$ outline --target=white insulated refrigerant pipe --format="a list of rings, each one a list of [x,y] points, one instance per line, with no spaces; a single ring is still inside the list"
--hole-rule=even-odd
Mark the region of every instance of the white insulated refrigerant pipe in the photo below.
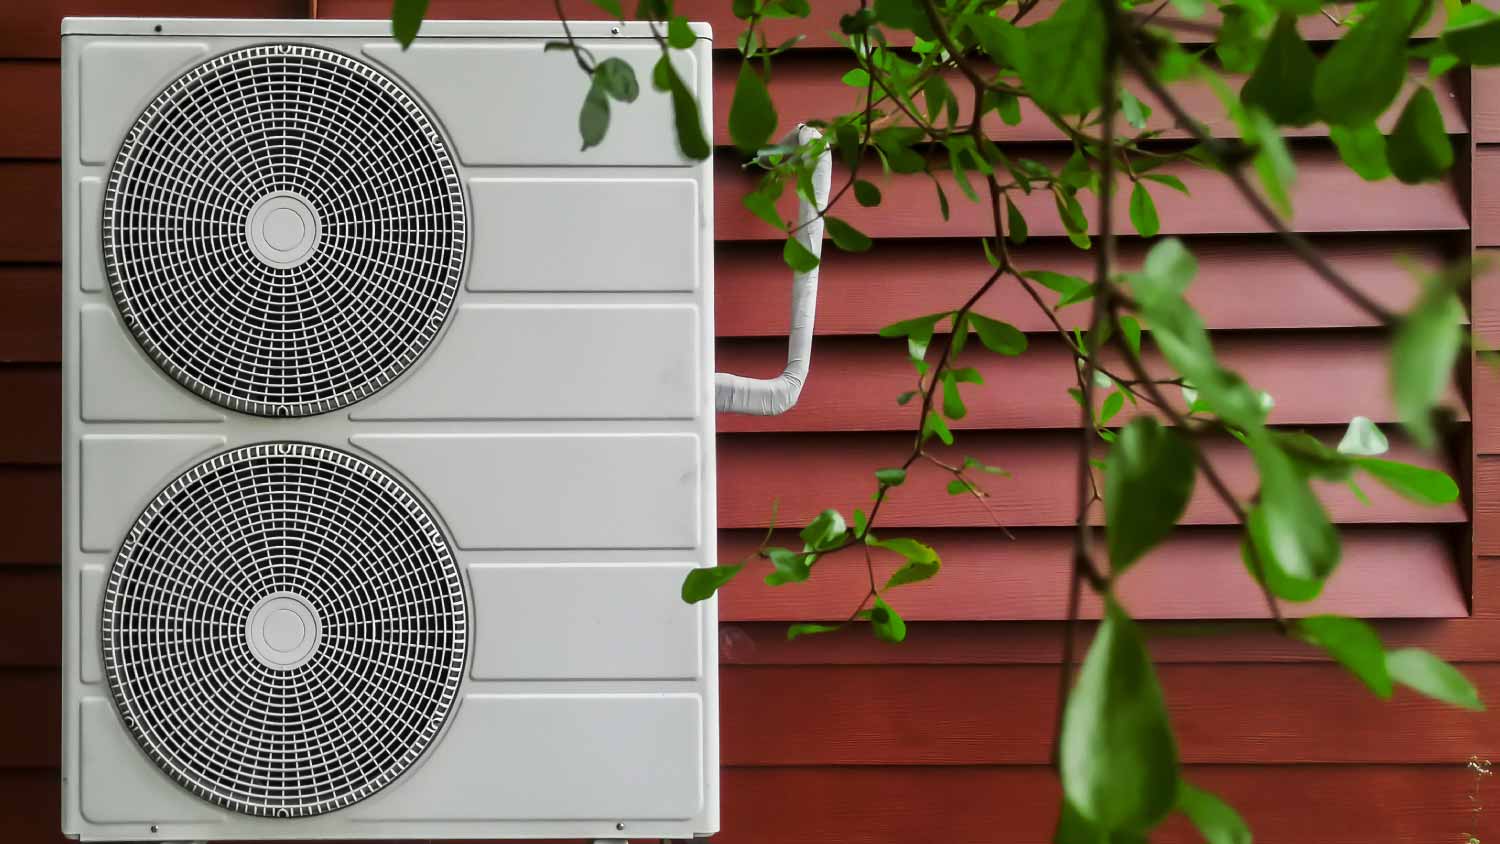
[[[715,401],[718,412],[769,416],[782,414],[795,405],[806,380],[811,356],[815,317],[819,266],[808,271],[797,273],[793,277],[787,363],[780,376],[768,379],[757,379],[726,373],[715,373]],[[815,165],[812,175],[813,201],[800,197],[795,237],[814,255],[821,258],[824,224],[819,212],[826,207],[830,192],[832,154],[826,146]],[[782,140],[784,144],[806,144],[821,136],[816,129],[802,125]]]

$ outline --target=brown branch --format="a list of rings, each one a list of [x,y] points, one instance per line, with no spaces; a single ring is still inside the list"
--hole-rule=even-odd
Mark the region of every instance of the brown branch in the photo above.
[[[1065,711],[1071,687],[1081,587],[1087,571],[1096,570],[1091,551],[1092,535],[1089,514],[1096,496],[1091,461],[1095,432],[1093,398],[1095,363],[1099,350],[1095,338],[1108,308],[1114,246],[1112,202],[1114,186],[1114,128],[1117,99],[1115,92],[1119,70],[1114,38],[1105,40],[1105,72],[1101,81],[1103,149],[1098,195],[1098,219],[1100,236],[1096,251],[1095,274],[1096,291],[1092,302],[1087,339],[1092,348],[1086,347],[1081,376],[1080,428],[1077,459],[1076,513],[1070,575],[1068,614],[1065,623],[1063,651],[1059,672],[1053,746],[1054,765],[1060,757]],[[1100,4],[1112,10],[1116,0],[1099,0]],[[1108,592],[1109,584],[1106,579],[1103,590],[1095,584],[1095,591]]]

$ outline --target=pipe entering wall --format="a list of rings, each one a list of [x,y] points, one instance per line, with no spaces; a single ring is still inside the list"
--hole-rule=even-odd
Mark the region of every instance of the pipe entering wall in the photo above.
[[[775,378],[757,379],[726,373],[715,373],[715,408],[720,412],[766,416],[779,415],[795,405],[808,375],[813,337],[820,264],[807,272],[793,274],[787,363],[782,373]],[[824,224],[819,212],[826,207],[830,193],[832,154],[826,147],[818,158],[812,176],[815,203],[800,195],[796,237],[812,254],[821,258]],[[788,135],[782,142],[804,144],[821,136],[816,129],[803,125]]]

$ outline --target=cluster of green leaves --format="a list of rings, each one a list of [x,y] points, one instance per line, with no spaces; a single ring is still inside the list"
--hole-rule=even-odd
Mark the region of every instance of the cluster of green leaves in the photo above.
[[[986,499],[977,477],[1006,473],[957,452],[953,426],[984,379],[966,356],[973,336],[987,352],[1011,357],[1027,351],[1027,335],[1002,319],[978,312],[982,294],[1000,280],[1024,286],[1053,320],[1079,366],[1071,393],[1092,432],[1079,460],[1094,494],[1078,516],[1085,539],[1089,507],[1102,499],[1107,567],[1097,571],[1083,541],[1075,568],[1104,599],[1105,613],[1065,703],[1057,749],[1064,794],[1057,844],[1141,841],[1169,812],[1182,811],[1211,844],[1248,844],[1251,835],[1239,815],[1221,799],[1182,780],[1176,744],[1142,631],[1118,597],[1117,584],[1172,533],[1203,477],[1242,521],[1241,556],[1284,633],[1324,651],[1382,699],[1399,685],[1471,710],[1482,706],[1459,671],[1419,648],[1386,649],[1374,629],[1355,619],[1323,615],[1282,622],[1281,605],[1317,598],[1341,562],[1341,544],[1318,490],[1344,484],[1363,500],[1368,482],[1423,504],[1450,504],[1460,491],[1444,472],[1387,459],[1388,439],[1369,418],[1355,416],[1338,444],[1271,424],[1271,398],[1221,363],[1189,293],[1198,263],[1182,241],[1157,240],[1140,267],[1122,273],[1105,257],[1095,280],[1017,264],[1010,251],[1032,235],[1020,197],[1048,196],[1066,237],[1082,250],[1096,245],[1085,203],[1128,185],[1128,219],[1143,239],[1160,235],[1159,191],[1189,191],[1168,165],[1185,161],[1232,174],[1272,225],[1290,212],[1297,171],[1282,129],[1322,123],[1344,162],[1363,178],[1423,182],[1445,178],[1455,158],[1433,85],[1460,65],[1500,65],[1500,13],[1443,0],[1444,26],[1436,39],[1412,40],[1435,12],[1433,0],[1364,0],[1339,11],[1345,34],[1324,52],[1303,40],[1300,20],[1335,13],[1316,0],[1167,0],[1179,18],[1204,20],[1211,2],[1219,16],[1207,43],[1185,42],[1132,0],[1062,0],[1050,15],[1031,17],[1037,0],[876,0],[854,3],[838,24],[851,64],[841,78],[856,106],[841,114],[794,116],[821,131],[774,140],[784,120],[770,91],[775,60],[801,37],[771,44],[762,25],[771,18],[807,18],[809,0],[732,0],[732,12],[743,23],[728,139],[760,177],[743,206],[785,236],[783,261],[803,273],[819,264],[785,210],[797,197],[815,204],[812,171],[830,149],[843,166],[843,184],[818,211],[827,234],[842,251],[862,252],[875,246],[842,209],[880,207],[891,179],[930,179],[941,218],[951,216],[950,188],[993,214],[995,231],[979,245],[994,271],[966,304],[887,325],[880,335],[904,342],[916,383],[896,401],[916,405],[914,448],[901,465],[876,471],[870,511],[827,509],[807,521],[791,548],[767,542],[746,561],[692,571],[681,586],[684,601],[705,601],[756,562],[772,587],[807,582],[822,559],[851,549],[865,555],[869,587],[845,621],[793,624],[788,637],[826,633],[863,620],[878,640],[901,642],[908,626],[888,600],[893,589],[932,579],[943,567],[937,550],[913,538],[880,538],[874,531],[883,503],[928,464],[949,475],[948,494]],[[1376,315],[1391,322],[1390,390],[1402,425],[1417,444],[1435,446],[1442,401],[1465,340],[1460,294],[1469,272],[1462,268],[1421,278],[1422,292],[1407,313]],[[693,160],[710,156],[698,104],[675,70],[671,51],[693,47],[697,37],[672,0],[641,0],[636,10],[661,47],[651,86],[672,100],[678,146]],[[612,104],[627,105],[641,95],[633,66],[615,57],[601,61],[572,37],[549,47],[569,51],[590,80],[578,121],[585,149],[605,139]],[[993,143],[986,125],[1018,125],[1029,110],[1047,120],[1072,147],[1057,167]],[[1221,437],[1245,447],[1259,483],[1243,500],[1219,483],[1200,442]],[[1212,137],[1205,127],[1213,116],[1187,114],[1167,87],[1185,81],[1212,90],[1235,137]],[[392,29],[404,45],[416,35],[427,0],[395,0]],[[1064,330],[1055,312],[1087,303],[1094,311],[1089,330]],[[1171,374],[1148,376],[1141,358],[1148,341]],[[1146,100],[1120,85],[1122,63],[1132,68]],[[1190,144],[1160,142],[1166,126],[1188,131]],[[1130,367],[1122,374],[1101,365],[1106,347]],[[613,19],[624,19],[619,0],[592,0]],[[1168,383],[1181,389],[1180,404],[1163,397]],[[895,562],[882,582],[876,559]],[[1259,194],[1237,177],[1252,172]]]

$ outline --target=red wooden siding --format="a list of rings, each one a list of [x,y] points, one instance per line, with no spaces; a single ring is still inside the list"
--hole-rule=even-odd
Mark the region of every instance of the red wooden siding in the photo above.
[[[892,597],[914,623],[907,645],[883,647],[857,632],[786,643],[786,620],[840,618],[863,589],[864,568],[853,560],[827,560],[811,585],[773,589],[745,576],[722,597],[724,842],[891,844],[1047,840],[1056,811],[1056,782],[1045,766],[1062,629],[1075,409],[1064,392],[1069,360],[1023,293],[1001,284],[980,305],[1029,332],[1033,348],[1015,360],[970,353],[988,380],[961,426],[962,448],[1016,474],[987,484],[1010,541],[972,501],[947,498],[936,477],[916,476],[889,505],[889,521],[941,548],[945,574]],[[1267,632],[1258,593],[1241,573],[1232,519],[1215,499],[1197,496],[1181,529],[1123,582],[1125,600],[1148,624],[1191,778],[1238,804],[1263,840],[1280,844],[1412,844],[1500,836],[1494,811],[1471,815],[1469,755],[1500,755],[1500,724],[1403,693],[1384,705],[1316,652]],[[387,13],[389,0],[34,0],[0,10],[0,255],[0,394],[8,411],[0,440],[0,506],[10,517],[0,536],[0,809],[9,842],[57,841],[58,461],[58,17],[77,14],[370,17]],[[959,304],[986,269],[975,242],[989,218],[950,187],[954,219],[942,223],[930,181],[917,177],[885,183],[886,207],[843,214],[882,240],[868,255],[830,254],[824,268],[812,377],[798,409],[779,419],[722,418],[719,557],[736,560],[758,543],[776,497],[784,525],[828,505],[855,507],[869,495],[873,470],[903,456],[911,410],[893,402],[913,381],[901,344],[873,336],[892,320]],[[1368,507],[1337,487],[1321,490],[1345,537],[1345,565],[1309,612],[1338,611],[1375,618],[1388,643],[1426,646],[1463,663],[1492,705],[1500,702],[1500,372],[1477,364],[1453,394],[1460,429],[1440,455],[1417,455],[1390,424],[1394,452],[1456,473],[1467,491],[1462,504],[1423,509],[1369,486]],[[1202,265],[1193,294],[1225,359],[1277,399],[1272,421],[1335,438],[1350,415],[1393,421],[1383,382],[1384,338],[1370,320],[1283,252],[1219,177],[1182,168],[1194,196],[1156,191],[1165,231],[1186,236]],[[1296,223],[1376,300],[1399,309],[1416,289],[1397,256],[1428,264],[1500,243],[1500,72],[1442,85],[1444,119],[1465,163],[1450,182],[1416,187],[1364,183],[1343,169],[1317,128],[1292,142],[1300,173]],[[717,324],[721,367],[754,374],[778,370],[789,282],[773,233],[738,206],[747,181],[732,150],[718,152]],[[788,121],[853,97],[835,79],[843,60],[831,49],[839,6],[817,2],[809,41],[779,64],[773,85]],[[1025,206],[1035,238],[1016,253],[1024,265],[1086,275],[1091,259],[1063,242],[1049,198]],[[528,0],[432,0],[434,17],[550,17],[551,8]],[[1030,115],[1017,127],[991,126],[995,138],[1051,162],[1065,153],[1046,125]],[[1500,292],[1482,284],[1472,294],[1474,327],[1500,346]],[[724,0],[679,0],[728,46],[736,29]],[[714,126],[723,139],[734,55],[720,51]],[[1243,457],[1227,443],[1212,446],[1238,490],[1251,483]],[[1184,823],[1172,821],[1160,840],[1197,841]],[[1311,15],[1303,31],[1326,40],[1333,27]],[[1122,260],[1138,262],[1142,245],[1127,238]],[[572,0],[569,13],[595,17],[593,4]],[[772,23],[772,36],[803,24]],[[1480,802],[1500,802],[1492,782]],[[1084,308],[1061,312],[1072,325]]]

